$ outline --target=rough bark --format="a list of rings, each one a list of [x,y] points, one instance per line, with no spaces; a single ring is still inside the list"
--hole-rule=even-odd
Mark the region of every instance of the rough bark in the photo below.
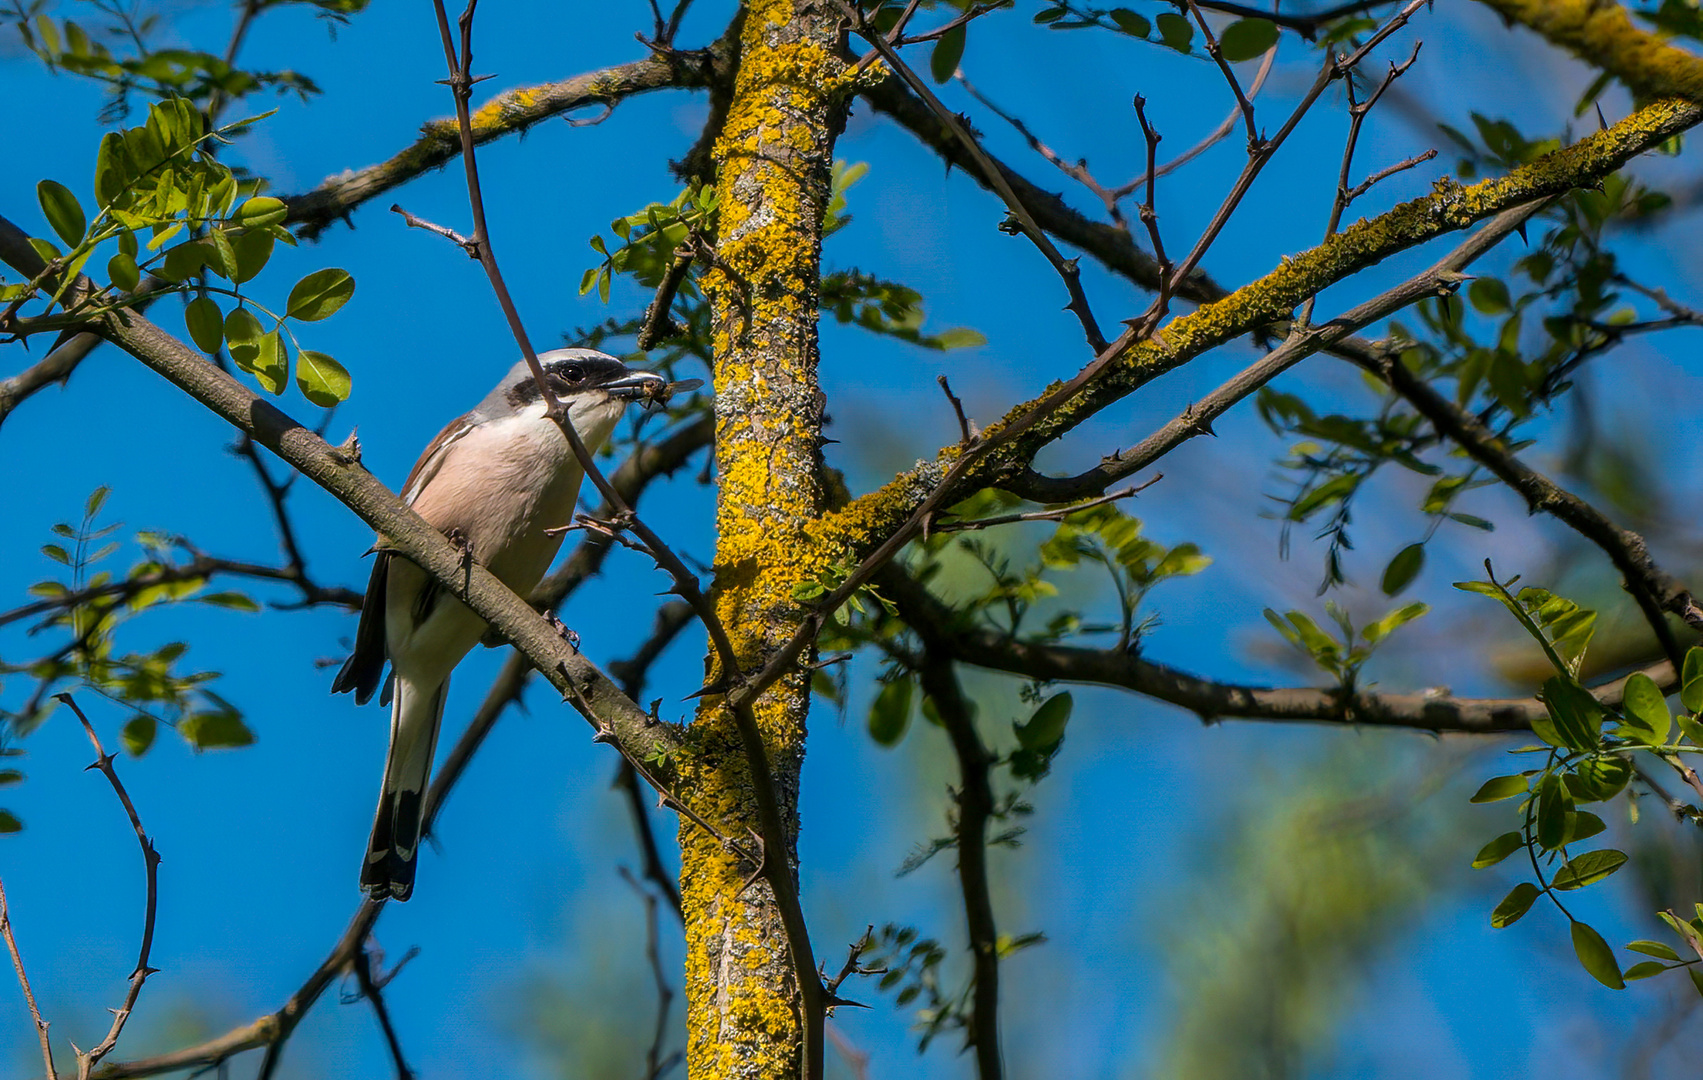
[[[822,218],[830,195],[833,146],[842,118],[846,67],[839,45],[839,18],[830,4],[803,0],[767,0],[747,7],[739,67],[714,159],[721,203],[713,266],[703,279],[713,315],[719,492],[713,598],[744,672],[756,671],[794,635],[805,614],[793,594],[796,583],[819,575],[805,532],[824,506],[820,448],[822,397],[817,381],[817,298]],[[680,832],[687,953],[688,1072],[694,1078],[747,1077],[767,1080],[808,1074],[821,1049],[807,1046],[806,1000],[795,976],[780,910],[766,880],[741,889],[750,870],[703,830],[685,823]],[[699,806],[713,808],[726,835],[742,838],[760,830],[756,791],[734,718],[714,695],[704,700],[682,770]],[[755,704],[755,717],[770,763],[789,850],[766,852],[796,875],[797,799],[809,700],[808,678],[801,671],[778,682]]]

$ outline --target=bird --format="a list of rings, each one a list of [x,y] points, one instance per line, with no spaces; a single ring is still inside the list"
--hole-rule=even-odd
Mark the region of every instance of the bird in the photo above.
[[[477,407],[448,424],[423,451],[401,490],[403,501],[519,595],[528,594],[553,561],[575,510],[584,473],[564,434],[551,418],[529,365],[525,361],[515,364]],[[353,651],[333,682],[332,693],[354,692],[357,704],[365,704],[381,684],[387,659],[392,675],[384,690],[391,707],[390,735],[380,797],[360,877],[360,887],[373,899],[406,901],[413,892],[427,787],[451,672],[487,631],[487,624],[406,557],[388,548],[382,534],[372,550],[375,560],[361,610]],[[545,379],[587,450],[593,453],[607,440],[629,402],[659,398],[668,384],[657,374],[630,368],[614,357],[591,349],[567,348],[538,354]]]

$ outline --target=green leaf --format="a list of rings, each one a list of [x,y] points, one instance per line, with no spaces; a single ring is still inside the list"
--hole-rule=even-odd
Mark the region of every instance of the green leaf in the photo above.
[[[63,546],[55,544],[46,544],[41,547],[42,553],[54,561],[67,566],[71,563],[71,556]]]
[[[1688,712],[1697,713],[1703,710],[1703,647],[1693,646],[1688,650],[1683,663],[1681,697],[1682,705]]]
[[[1588,811],[1579,810],[1573,816],[1572,823],[1568,830],[1567,843],[1571,844],[1597,835],[1605,831],[1606,826],[1600,817]]]
[[[1425,548],[1424,543],[1413,543],[1404,548],[1394,556],[1384,571],[1381,582],[1381,590],[1388,596],[1395,596],[1408,586],[1420,572],[1424,564]]]
[[[246,200],[238,209],[234,216],[236,221],[245,228],[254,229],[269,225],[282,224],[288,216],[287,206],[279,199],[266,196],[258,196]]]
[[[296,372],[297,385],[305,397],[314,404],[323,407],[331,407],[348,398],[352,385],[350,376],[346,369],[333,358],[325,353],[309,350],[302,350],[298,353]]]
[[[15,833],[23,830],[23,824],[14,814],[6,810],[0,810],[0,834],[7,833]]]
[[[254,743],[253,734],[233,711],[226,710],[192,714],[179,723],[178,730],[196,750],[245,746]]]
[[[133,257],[120,251],[110,259],[107,266],[108,277],[113,285],[124,292],[134,291],[140,284],[140,271]]]
[[[92,490],[85,500],[85,508],[84,517],[92,519],[99,513],[110,494],[111,490],[110,486],[102,484]]]
[[[1676,962],[1681,960],[1679,954],[1669,946],[1660,942],[1648,940],[1638,940],[1630,943],[1625,947],[1629,950],[1656,957],[1660,959]]]
[[[208,265],[228,280],[235,281],[238,271],[238,260],[230,236],[224,230],[215,228],[208,232],[207,238],[211,245],[213,257]]]
[[[1395,629],[1428,613],[1430,609],[1428,605],[1422,602],[1414,602],[1388,613],[1362,630],[1362,636],[1370,645],[1376,645],[1389,636]]]
[[[1151,30],[1151,23],[1147,18],[1127,8],[1115,8],[1109,14],[1119,31],[1134,37],[1144,39],[1148,36]]]
[[[139,714],[126,723],[121,732],[121,739],[126,750],[132,757],[140,757],[152,746],[157,733],[157,723],[151,715]]]
[[[1536,833],[1539,844],[1546,850],[1555,850],[1566,840],[1567,814],[1574,810],[1572,797],[1554,773],[1545,776],[1538,789],[1538,802],[1536,814]]]
[[[1500,801],[1526,793],[1529,789],[1529,779],[1525,776],[1517,774],[1492,778],[1484,783],[1469,801],[1473,803],[1486,803]]]
[[[1048,699],[1039,706],[1026,723],[1013,725],[1019,743],[1025,750],[1045,750],[1058,743],[1063,736],[1073,709],[1073,697],[1069,691],[1063,691]]]
[[[904,736],[910,718],[913,687],[912,679],[907,675],[883,684],[872,703],[868,718],[869,734],[876,743],[884,747],[894,747]]]
[[[1655,961],[1642,961],[1625,970],[1624,977],[1628,982],[1657,975],[1669,970],[1668,966]]]
[[[1571,926],[1572,939],[1576,954],[1581,963],[1590,974],[1605,986],[1614,989],[1624,989],[1625,982],[1612,950],[1600,935],[1594,929],[1583,923],[1574,921]]]
[[[190,336],[197,346],[207,353],[215,353],[221,348],[224,338],[224,319],[217,303],[209,297],[203,296],[190,302],[185,309],[185,319]]]
[[[1557,674],[1544,682],[1541,695],[1553,725],[1553,732],[1560,741],[1544,740],[1558,746],[1580,750],[1594,750],[1598,746],[1604,710],[1602,705],[1584,688],[1569,678]],[[1534,730],[1544,737],[1544,732],[1538,731],[1538,725],[1534,724]]]
[[[288,352],[279,330],[274,329],[259,340],[252,373],[263,388],[275,395],[281,394],[287,384],[288,372]]]
[[[1628,858],[1624,853],[1613,849],[1604,849],[1581,853],[1568,861],[1555,876],[1552,882],[1554,888],[1562,890],[1577,889],[1607,878],[1623,866]]]
[[[263,333],[259,320],[246,308],[239,307],[232,310],[224,320],[224,337],[229,344],[232,358],[244,371],[251,371],[258,352],[258,345]]]
[[[69,189],[53,180],[44,179],[37,183],[38,199],[48,222],[55,232],[69,247],[74,248],[80,244],[86,231],[87,220],[79,202]]]
[[[1703,996],[1703,972],[1700,972],[1697,966],[1691,966],[1686,968],[1689,976],[1699,994]]]
[[[18,783],[25,779],[25,774],[18,769],[0,769],[0,786],[6,786]]]
[[[260,230],[249,230],[241,233],[232,240],[236,263],[235,274],[230,277],[233,282],[240,284],[253,279],[266,265],[273,250],[275,239],[270,233]]]
[[[1468,290],[1468,298],[1473,307],[1482,314],[1495,315],[1507,312],[1512,307],[1509,291],[1505,283],[1495,278],[1479,278],[1472,282]]]
[[[967,37],[967,24],[962,24],[945,33],[937,41],[930,56],[930,72],[933,79],[937,84],[943,84],[951,80],[958,68],[965,49]]]
[[[1623,757],[1611,755],[1591,759],[1581,763],[1567,779],[1567,787],[1577,800],[1586,802],[1607,801],[1620,792],[1630,780],[1633,771],[1630,763]]]
[[[1667,742],[1672,726],[1673,718],[1662,692],[1653,679],[1640,671],[1629,677],[1624,687],[1622,732],[1629,738],[1648,746],[1660,746]]]
[[[1163,44],[1179,52],[1188,53],[1194,32],[1193,24],[1185,17],[1174,12],[1165,12],[1157,15],[1156,22]]]
[[[1475,869],[1481,869],[1497,864],[1525,845],[1522,834],[1517,831],[1510,831],[1499,836],[1482,847],[1470,865]]]
[[[1681,713],[1675,718],[1684,736],[1695,745],[1703,746],[1703,723],[1686,713]]]
[[[1275,46],[1279,38],[1279,29],[1272,21],[1261,18],[1244,18],[1234,22],[1225,28],[1220,36],[1220,45],[1223,58],[1227,61],[1236,62],[1258,58]]]
[[[329,268],[309,274],[298,282],[290,292],[285,316],[303,321],[318,321],[328,317],[344,305],[353,294],[355,286],[354,279],[347,271],[337,268]]]
[[[261,611],[260,605],[250,597],[240,592],[226,591],[196,597],[198,602],[218,607],[252,613]]]
[[[1514,887],[1492,912],[1491,922],[1492,928],[1501,929],[1513,924],[1525,915],[1541,891],[1536,886],[1528,882],[1522,882]]]

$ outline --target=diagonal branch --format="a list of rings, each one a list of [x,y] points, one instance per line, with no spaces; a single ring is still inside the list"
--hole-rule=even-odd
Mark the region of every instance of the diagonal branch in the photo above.
[[[880,577],[882,594],[894,600],[905,622],[922,635],[932,635],[944,653],[959,662],[1038,680],[1100,685],[1128,690],[1193,712],[1207,723],[1230,719],[1292,723],[1325,723],[1418,730],[1439,733],[1495,734],[1530,730],[1533,720],[1548,716],[1545,705],[1534,698],[1476,699],[1454,697],[1444,689],[1406,695],[1359,691],[1345,695],[1340,689],[1276,688],[1211,681],[1118,649],[1103,650],[1019,641],[988,627],[964,627],[958,614],[901,569],[889,566]],[[1626,678],[1592,689],[1601,702],[1614,708],[1622,701]],[[1644,672],[1666,690],[1678,688],[1674,668],[1665,662]]]
[[[47,1080],[58,1080],[58,1075],[54,1065],[49,1034],[49,1022],[44,1019],[39,1009],[30,983],[25,971],[12,927],[9,908],[2,883],[0,885],[0,936],[4,941],[11,958],[18,981],[22,989],[37,1034],[44,1063],[44,1074]]]
[[[113,756],[104,750],[89,720],[68,692],[54,696],[76,715],[97,754],[96,761],[87,768],[101,771],[113,788],[135,833],[144,859],[146,884],[144,910],[144,925],[136,965],[129,977],[127,993],[120,1007],[114,1011],[113,1021],[104,1039],[88,1051],[77,1053],[79,1080],[88,1080],[92,1070],[115,1046],[133,1010],[144,983],[155,970],[149,964],[154,935],[157,907],[159,853],[146,833],[132,800],[112,766]]]
[[[727,38],[699,51],[656,50],[642,59],[554,82],[512,89],[499,94],[470,115],[475,145],[523,132],[537,123],[589,105],[602,104],[611,106],[630,97],[661,89],[702,89],[724,75],[731,53]],[[355,208],[431,170],[450,164],[462,151],[456,120],[437,120],[423,125],[418,139],[383,162],[331,177],[309,192],[284,198],[289,213],[287,223],[296,226],[299,234],[312,240],[337,220],[347,218]]]
[[[1136,446],[1104,458],[1097,466],[1073,477],[1046,477],[1029,470],[999,485],[1027,499],[1043,503],[1062,503],[1098,495],[1113,483],[1151,465],[1190,438],[1212,432],[1212,422],[1231,407],[1303,359],[1337,345],[1354,332],[1428,296],[1453,294],[1463,279],[1463,270],[1519,228],[1548,202],[1541,200],[1502,213],[1428,270],[1325,323],[1294,331],[1283,344],[1196,402]]]

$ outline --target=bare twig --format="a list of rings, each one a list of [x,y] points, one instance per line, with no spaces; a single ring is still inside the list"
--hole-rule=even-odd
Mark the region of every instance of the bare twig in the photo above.
[[[57,1080],[49,1035],[49,1022],[43,1019],[24,968],[13,930],[3,884],[0,882],[0,937],[3,937],[21,987],[38,1036],[47,1080]]]
[[[953,532],[975,530],[1022,522],[1051,521],[1061,521],[1073,514],[1102,505],[1132,497],[1163,479],[1163,474],[1158,474],[1141,484],[1132,486],[1082,502],[1038,511],[1002,515],[982,519],[937,523],[933,526],[934,532]]]
[[[1097,466],[1074,477],[1046,477],[1029,470],[1001,486],[1033,502],[1060,503],[1098,495],[1114,482],[1152,465],[1187,439],[1212,432],[1212,422],[1230,408],[1303,359],[1346,340],[1352,333],[1424,298],[1453,292],[1464,279],[1462,272],[1548,204],[1543,199],[1498,216],[1424,272],[1318,326],[1294,330],[1280,346],[1187,408],[1136,446],[1104,458]]]
[[[668,1021],[675,993],[668,983],[660,960],[657,900],[625,867],[618,867],[620,875],[641,898],[645,906],[646,934],[645,956],[650,969],[657,997],[657,1014],[651,1042],[646,1053],[645,1080],[657,1080],[673,1068],[684,1057],[680,1051],[664,1056],[662,1052],[668,1034]]]
[[[364,945],[354,953],[352,965],[360,996],[371,1003],[390,1052],[398,1080],[412,1080],[415,1074],[407,1065],[400,1042],[382,994],[382,988],[394,975],[375,981],[372,969],[372,953],[369,946]]]
[[[398,205],[393,203],[389,210],[403,217],[408,227],[421,229],[433,233],[451,241],[462,248],[470,258],[476,261],[480,261],[480,245],[449,228],[420,218]]]
[[[123,1003],[114,1013],[114,1019],[105,1038],[93,1048],[77,1054],[79,1080],[88,1080],[92,1070],[115,1046],[132,1012],[144,983],[155,970],[149,964],[154,933],[158,893],[158,867],[160,857],[153,843],[146,833],[133,803],[112,765],[114,756],[105,752],[91,724],[70,693],[61,693],[54,696],[77,716],[97,754],[97,760],[87,768],[99,770],[108,780],[124,809],[138,841],[144,860],[146,884],[143,931],[136,964],[129,978],[129,985]]]
[[[1247,152],[1251,156],[1257,153],[1262,140],[1256,127],[1254,109],[1249,97],[1245,94],[1229,63],[1224,57],[1219,43],[1196,0],[1184,0],[1185,6],[1194,17],[1203,34],[1205,50],[1219,68],[1221,73],[1231,89],[1247,131]]]
[[[956,416],[961,435],[960,444],[968,447],[977,437],[974,425],[967,417],[961,401],[952,390],[947,376],[943,374],[937,376],[937,381],[952,406]]]
[[[999,1038],[999,961],[998,936],[992,908],[987,865],[986,827],[994,805],[989,773],[995,758],[981,741],[953,670],[951,661],[931,653],[926,656],[920,673],[923,688],[932,702],[952,744],[959,768],[960,784],[957,794],[956,834],[961,892],[974,968],[974,986],[967,1034],[974,1048],[979,1080],[1001,1080],[1004,1071]]]
[[[850,21],[855,32],[872,46],[896,73],[929,107],[976,161],[1011,213],[1015,230],[1027,236],[1052,266],[1063,282],[1070,297],[1067,307],[1077,318],[1091,348],[1097,353],[1104,349],[1105,341],[1082,286],[1076,260],[1064,258],[1044,230],[1040,227],[999,170],[960,121],[939,99],[925,81],[900,58],[894,46],[870,26],[859,9],[845,0],[836,0],[837,5]]]

